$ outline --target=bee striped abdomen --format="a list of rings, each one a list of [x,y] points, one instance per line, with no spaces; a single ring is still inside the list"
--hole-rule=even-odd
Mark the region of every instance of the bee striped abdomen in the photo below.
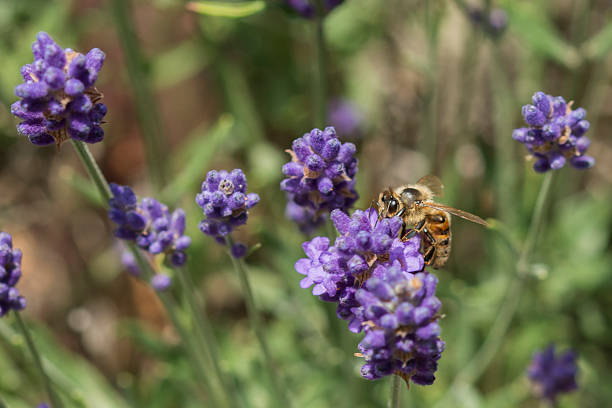
[[[449,214],[440,210],[432,210],[427,214],[422,234],[429,238],[422,240],[422,252],[424,256],[425,264],[437,269],[443,267],[446,263],[450,255],[451,245],[450,218]]]

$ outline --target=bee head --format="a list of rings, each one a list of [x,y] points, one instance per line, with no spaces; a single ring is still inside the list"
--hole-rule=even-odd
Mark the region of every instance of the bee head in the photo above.
[[[397,198],[393,193],[391,189],[388,189],[381,193],[379,197],[379,213],[384,217],[391,217],[399,215],[402,206],[400,202]]]

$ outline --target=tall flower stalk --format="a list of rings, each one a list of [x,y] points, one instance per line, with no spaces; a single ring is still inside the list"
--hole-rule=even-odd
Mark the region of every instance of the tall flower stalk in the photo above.
[[[200,223],[200,230],[205,234],[215,239],[219,244],[226,245],[235,270],[238,276],[246,303],[248,316],[261,349],[265,366],[274,387],[274,396],[280,406],[286,407],[291,406],[291,402],[286,393],[286,389],[277,373],[270,351],[248,278],[247,269],[243,259],[247,252],[246,245],[234,242],[231,235],[234,229],[247,223],[248,217],[248,210],[254,207],[259,201],[259,196],[255,193],[247,193],[247,178],[241,169],[235,169],[230,172],[213,170],[209,171],[202,185],[200,193],[196,195],[196,203],[202,208],[205,218]]]
[[[209,372],[205,369],[209,364],[209,359],[215,359],[217,355],[208,355],[205,349],[210,349],[210,345],[204,349],[194,344],[191,334],[183,326],[179,318],[179,307],[170,293],[162,292],[157,293],[164,306],[185,347],[186,351],[190,355],[189,359],[196,374],[208,390],[211,395],[216,395],[215,388],[210,381]],[[74,144],[77,152],[92,180],[98,189],[100,194],[107,203],[113,197],[109,185],[86,145],[79,141],[75,141]],[[146,278],[151,279],[158,274],[153,269],[150,263],[145,258],[135,243],[129,242],[127,244],[135,259],[140,270],[144,272]],[[223,395],[224,405],[231,406],[238,406],[235,402],[235,394],[229,392],[226,386],[226,382],[222,378],[218,378]],[[189,313],[192,319],[196,319],[195,312]],[[208,339],[204,334],[200,334],[197,338]],[[200,330],[202,326],[196,325],[195,329]],[[218,361],[212,365],[218,364]]]

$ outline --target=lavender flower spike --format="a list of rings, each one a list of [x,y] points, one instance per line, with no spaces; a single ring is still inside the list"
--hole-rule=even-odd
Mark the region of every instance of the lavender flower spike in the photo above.
[[[373,380],[392,374],[400,375],[408,384],[409,380],[420,385],[431,385],[435,379],[434,373],[437,369],[437,363],[446,344],[440,339],[439,314],[441,303],[435,295],[437,279],[434,275],[426,273],[411,274],[403,271],[397,261],[392,266],[379,265],[364,287],[357,291],[356,298],[366,319],[363,323],[365,330],[365,336],[358,346],[365,361],[361,369],[362,377]]]
[[[514,140],[524,144],[535,159],[534,170],[538,172],[561,169],[568,161],[574,168],[583,169],[592,167],[595,163],[594,158],[585,154],[591,142],[585,135],[589,128],[589,122],[585,120],[586,112],[583,108],[571,109],[572,102],[566,103],[562,96],[554,97],[541,92],[536,92],[532,98],[532,104],[523,106],[522,113],[525,121],[529,127],[515,129],[512,136]]]
[[[11,235],[5,232],[0,232],[0,317],[5,315],[11,310],[21,310],[25,308],[26,302],[15,287],[21,276],[21,268],[22,252],[18,249],[13,249],[12,239]]]
[[[237,227],[246,224],[248,217],[248,210],[255,206],[260,199],[257,193],[247,193],[247,180],[242,170],[236,168],[230,172],[213,170],[209,171],[202,185],[201,192],[196,195],[196,203],[202,208],[206,218],[200,222],[199,228],[203,233],[212,237],[221,244],[225,244],[225,238]],[[242,244],[235,244],[231,251],[232,256],[239,258],[247,254],[246,246]]]
[[[355,189],[355,178],[357,171],[357,160],[354,156],[356,149],[354,144],[340,142],[333,127],[328,127],[323,131],[316,129],[293,141],[292,149],[287,151],[291,156],[292,160],[284,165],[282,170],[286,178],[281,183],[281,189],[287,192],[288,200],[298,206],[302,207],[303,211],[297,211],[294,205],[286,213],[305,230],[321,222],[320,218],[336,209],[348,211],[359,197]]]
[[[544,350],[540,352],[534,353],[532,361],[527,371],[527,375],[533,384],[536,392],[539,397],[545,399],[555,405],[558,394],[567,393],[577,389],[576,377],[577,369],[575,352],[570,350],[563,354],[555,355],[555,347],[552,343]]]
[[[31,143],[38,145],[56,144],[59,148],[60,144],[70,138],[88,143],[96,143],[103,140],[104,132],[100,126],[107,110],[106,106],[101,102],[102,94],[96,89],[95,84],[106,55],[96,47],[84,55],[69,49],[62,49],[46,32],[40,32],[32,46],[34,58],[33,63],[24,65],[20,70],[25,82],[15,87],[15,95],[22,99],[11,105],[11,113],[23,120],[17,127],[18,131],[28,137]]]
[[[191,238],[185,235],[185,214],[182,209],[178,209],[171,213],[165,205],[152,198],[143,198],[140,202],[130,187],[111,183],[110,186],[113,197],[109,201],[110,208],[108,213],[110,218],[117,226],[114,233],[117,238],[135,242],[138,246],[152,255],[165,254],[170,264],[176,267],[184,265],[187,259],[185,251],[191,244]]]
[[[397,217],[378,220],[377,212],[373,209],[365,211],[356,210],[351,218],[340,210],[334,210],[331,215],[332,220],[340,235],[331,246],[328,238],[318,237],[304,243],[303,248],[308,258],[299,259],[295,265],[296,271],[305,276],[300,283],[301,288],[313,287],[312,292],[322,300],[338,303],[337,314],[339,318],[349,321],[349,329],[354,332],[360,332],[363,328],[364,314],[358,308],[359,304],[355,299],[356,290],[368,280],[378,265],[391,265],[396,261],[403,271],[410,273],[421,271],[424,265],[423,258],[419,251],[420,240],[416,236],[404,242],[397,237],[403,222]]]

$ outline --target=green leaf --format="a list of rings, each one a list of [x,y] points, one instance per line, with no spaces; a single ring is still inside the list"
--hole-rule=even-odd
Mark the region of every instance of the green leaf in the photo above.
[[[167,187],[162,194],[166,202],[174,202],[184,191],[190,191],[190,187],[203,180],[209,161],[218,153],[220,148],[232,135],[232,131],[235,121],[232,115],[227,114],[223,114],[215,125],[210,129],[203,129],[203,127],[198,127],[194,132],[186,146],[177,156],[177,161],[181,168],[180,172]]]
[[[612,24],[607,24],[604,28],[584,43],[581,48],[582,54],[588,59],[598,59],[606,57],[612,49]]]
[[[508,14],[511,29],[519,36],[523,38],[528,45],[538,54],[554,60],[570,69],[577,67],[580,63],[580,56],[574,47],[564,41],[561,35],[552,24],[546,12],[538,2],[518,2],[514,0],[505,0],[503,5]]]
[[[227,17],[232,18],[240,18],[249,16],[262,11],[265,7],[265,1],[261,0],[257,0],[253,1],[248,1],[229,3],[214,1],[188,2],[187,8],[192,11],[202,14],[213,16]]]

